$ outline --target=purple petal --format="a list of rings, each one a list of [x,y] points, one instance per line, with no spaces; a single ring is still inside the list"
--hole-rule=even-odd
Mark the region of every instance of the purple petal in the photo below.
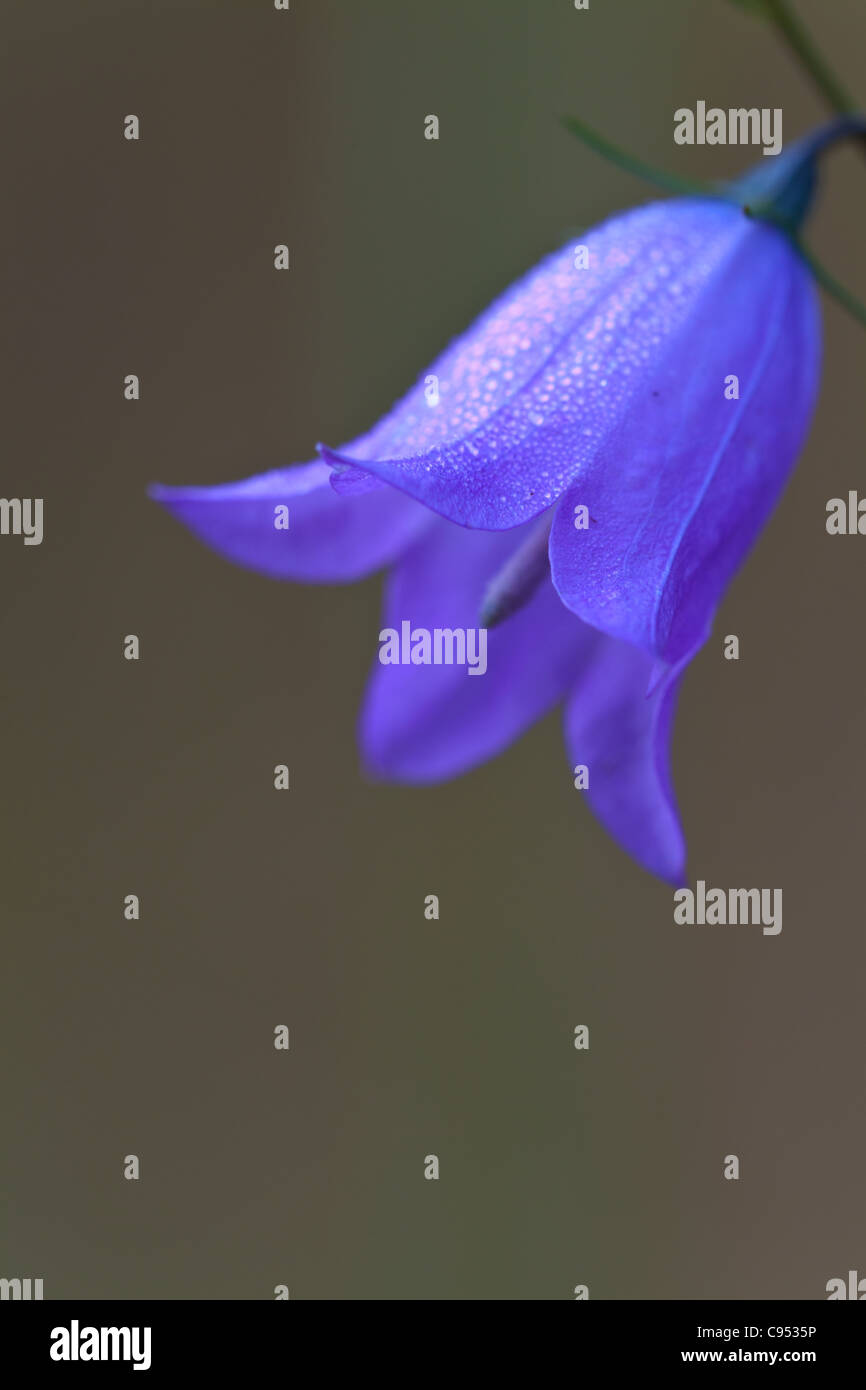
[[[433,520],[428,510],[399,491],[385,487],[359,497],[339,497],[330,486],[330,468],[318,461],[262,474],[238,482],[208,487],[152,487],[149,493],[205,543],[233,562],[276,578],[329,582],[355,580],[393,561]],[[277,509],[288,507],[288,529],[277,528]]]
[[[717,601],[775,505],[805,436],[817,389],[820,354],[820,326],[815,292],[807,269],[780,232],[755,223],[740,240],[722,275],[714,279],[648,369],[641,371],[641,392],[562,499],[551,533],[550,550],[553,580],[565,603],[584,620],[673,664],[706,638]],[[739,399],[725,399],[725,379],[739,377]],[[588,528],[576,529],[575,507],[589,508]]]
[[[566,708],[565,733],[571,766],[586,765],[590,776],[585,794],[598,819],[627,852],[652,873],[679,886],[684,880],[685,846],[669,775],[669,739],[682,668],[670,669],[648,698],[646,693],[653,663],[650,657],[626,643],[602,638],[591,666],[579,682]]]
[[[358,485],[360,473],[371,473],[414,496],[449,519],[470,527],[507,530],[545,510],[563,494],[578,473],[604,453],[610,435],[644,398],[646,382],[673,340],[681,344],[683,327],[694,322],[694,306],[703,289],[723,276],[742,244],[756,245],[761,231],[735,205],[709,200],[679,200],[652,204],[614,218],[582,239],[589,251],[589,268],[576,267],[573,245],[546,260],[510,290],[432,366],[428,374],[358,447],[334,451],[321,447],[322,457],[343,473],[334,476],[335,489]],[[426,403],[424,381],[438,379],[439,404],[432,408]]]
[[[453,777],[499,752],[564,696],[599,638],[567,611],[546,578],[527,605],[487,633],[487,671],[473,676],[465,665],[376,665],[369,684],[361,717],[360,738],[366,764],[380,777],[418,783]],[[508,534],[466,530],[441,520],[405,555],[389,578],[382,628],[399,631],[405,619],[416,629],[477,629],[480,607],[489,581],[525,536],[524,530]]]

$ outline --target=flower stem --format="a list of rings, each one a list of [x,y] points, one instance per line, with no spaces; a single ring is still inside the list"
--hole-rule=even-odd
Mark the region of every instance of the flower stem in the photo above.
[[[790,8],[787,0],[763,0],[763,8],[770,22],[774,24],[792,52],[809,74],[813,82],[831,109],[840,114],[851,114],[857,108],[815,45],[802,22]]]
[[[828,293],[858,321],[862,326],[866,327],[866,307],[837,280],[830,273],[805,246],[798,237],[792,238],[797,249],[808,265],[817,282]]]
[[[805,27],[789,6],[788,0],[763,0],[763,11],[810,76],[815,86],[831,109],[842,116],[856,116],[856,106],[813,42]],[[807,248],[798,235],[793,234],[792,239],[797,249],[808,265],[817,282],[862,325],[866,328],[866,307],[827,270]],[[862,150],[866,155],[866,133],[855,128],[849,131],[858,138]]]
[[[597,153],[624,170],[667,192],[679,195],[718,198],[722,196],[720,192],[699,182],[686,179],[654,168],[624,151],[577,118],[565,116],[560,118],[563,126]]]

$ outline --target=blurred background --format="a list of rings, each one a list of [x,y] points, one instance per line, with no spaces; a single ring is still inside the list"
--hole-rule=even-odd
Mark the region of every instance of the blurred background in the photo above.
[[[370,785],[359,772],[354,722],[379,631],[380,579],[345,588],[292,587],[237,569],[210,553],[145,497],[148,482],[216,483],[313,457],[317,439],[338,443],[366,430],[495,294],[569,235],[654,194],[591,154],[557,124],[573,111],[646,160],[701,179],[732,176],[759,151],[674,146],[673,110],[696,105],[783,107],[786,141],[825,118],[819,100],[769,31],[726,0],[596,0],[582,13],[568,0],[296,0],[281,14],[266,0],[6,0],[0,91],[4,133],[4,496],[45,498],[44,544],[2,537],[3,988],[2,1276],[43,1277],[46,1298],[268,1299],[282,1282],[296,1299],[569,1299],[580,1282],[594,1299],[824,1298],[826,1280],[865,1266],[863,1013],[863,539],[826,536],[825,502],[863,484],[865,333],[825,298],[826,367],[816,420],[793,482],[685,681],[675,732],[674,773],[689,841],[691,882],[784,888],[784,931],[674,926],[671,890],[638,869],[598,826],[572,787],[555,714],[498,760],[453,783],[425,790]],[[808,236],[819,256],[862,298],[866,164],[855,150],[832,153]],[[843,81],[866,103],[866,9],[854,0],[799,4]],[[291,246],[291,272],[273,271],[275,243]],[[290,765],[291,792],[273,791],[273,766]],[[140,374],[141,401],[123,401],[123,377]],[[740,662],[722,659],[724,634],[740,635]],[[124,1155],[140,1156],[141,1181],[123,1180]],[[141,660],[122,659],[125,634],[140,636]],[[141,921],[123,920],[126,894],[140,895]],[[127,113],[141,119],[139,143],[121,138]],[[740,1156],[740,1182],[723,1180],[724,1156]],[[274,1051],[273,1028],[290,1026],[291,1051]],[[426,114],[440,116],[440,141],[423,140]],[[573,1029],[590,1026],[590,1052],[574,1051]],[[440,1182],[422,1177],[428,1153],[440,1157]],[[440,895],[440,921],[423,918],[429,893]]]

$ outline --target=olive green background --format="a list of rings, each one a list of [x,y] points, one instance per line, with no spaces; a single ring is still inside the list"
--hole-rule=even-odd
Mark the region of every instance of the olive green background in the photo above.
[[[593,1299],[823,1298],[826,1280],[866,1266],[863,1005],[863,568],[866,540],[825,535],[825,501],[865,484],[863,331],[825,299],[826,369],[814,427],[792,484],[684,683],[673,754],[694,882],[784,888],[784,929],[675,927],[670,889],[638,869],[596,824],[571,784],[555,714],[498,760],[455,782],[425,791],[368,784],[358,770],[354,720],[378,633],[380,579],[345,588],[290,587],[233,567],[206,550],[145,497],[148,482],[214,483],[313,457],[316,439],[336,444],[367,428],[495,294],[568,235],[653,194],[563,133],[556,117],[573,110],[646,159],[696,177],[728,177],[760,152],[674,146],[673,109],[696,104],[782,106],[786,141],[824,118],[819,100],[769,32],[725,0],[596,0],[581,14],[566,0],[294,0],[287,15],[265,0],[7,0],[3,7],[4,496],[45,497],[44,545],[0,538],[2,690],[3,1118],[1,1275],[44,1278],[46,1297],[267,1299],[285,1282],[293,1299],[568,1299],[585,1282]],[[832,153],[809,240],[840,278],[865,296],[866,162],[853,150]],[[799,0],[839,73],[866,102],[866,9],[854,0]],[[122,400],[125,373],[141,375],[141,402]],[[291,246],[291,272],[273,271],[273,245]],[[291,792],[273,791],[275,763],[291,766]],[[740,635],[741,661],[722,660],[724,634]],[[140,635],[141,661],[122,659],[124,634]],[[141,922],[123,920],[123,897],[140,894]],[[288,1055],[271,1045],[277,1023],[292,1029]],[[137,145],[121,138],[128,112],[142,121]],[[440,922],[424,921],[426,894],[441,896]],[[576,1024],[590,1025],[590,1052],[572,1047]],[[127,1153],[141,1158],[141,1181],[122,1178]],[[440,1156],[440,1182],[422,1178],[427,1153]],[[721,1176],[728,1153],[740,1155],[741,1181]],[[422,138],[427,113],[440,116],[439,143]]]

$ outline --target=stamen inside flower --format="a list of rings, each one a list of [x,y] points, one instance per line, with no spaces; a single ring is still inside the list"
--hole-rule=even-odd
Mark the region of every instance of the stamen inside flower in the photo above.
[[[549,573],[548,541],[553,518],[553,510],[541,516],[530,533],[488,585],[480,610],[479,625],[484,628],[492,628],[520,609],[532,598],[540,583]]]

